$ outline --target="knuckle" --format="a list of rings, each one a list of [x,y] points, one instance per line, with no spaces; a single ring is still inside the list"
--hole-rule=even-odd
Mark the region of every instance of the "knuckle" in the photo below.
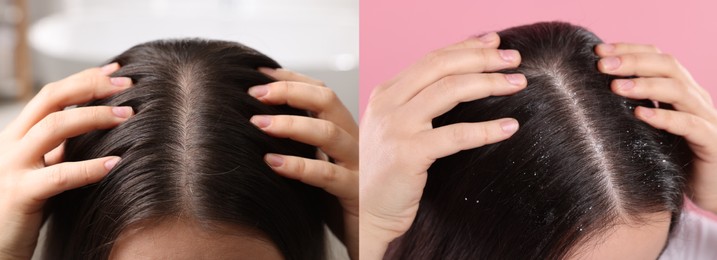
[[[334,124],[330,122],[326,121],[324,121],[323,128],[324,135],[326,136],[327,143],[332,143],[337,142],[341,135],[341,132],[338,127]]]
[[[463,144],[474,141],[474,134],[478,135],[476,134],[479,132],[467,131],[466,128],[462,126],[464,125],[455,125],[452,129],[451,133],[452,137],[454,143],[463,145]]]
[[[668,64],[675,67],[679,67],[680,65],[676,58],[673,55],[669,54],[661,53],[661,58]]]
[[[328,183],[333,182],[337,179],[337,173],[336,169],[329,164],[323,164],[322,168],[322,178],[324,183]]]
[[[61,83],[57,82],[52,82],[47,84],[39,91],[38,96],[45,100],[49,100],[56,96],[57,90],[59,88],[60,88]]]
[[[448,67],[449,66],[446,61],[445,56],[445,52],[441,51],[434,51],[425,56],[424,62],[428,64],[432,67],[442,71],[445,71]]]
[[[39,124],[40,128],[45,131],[55,131],[62,128],[64,121],[63,117],[61,112],[53,112],[41,120]]]
[[[317,102],[320,107],[323,108],[327,107],[335,103],[338,99],[338,97],[335,92],[331,89],[327,87],[323,87],[319,88],[319,95],[317,99]]]
[[[65,187],[69,182],[69,180],[66,172],[63,167],[55,167],[48,175],[47,181],[48,180],[50,185],[54,187]]]

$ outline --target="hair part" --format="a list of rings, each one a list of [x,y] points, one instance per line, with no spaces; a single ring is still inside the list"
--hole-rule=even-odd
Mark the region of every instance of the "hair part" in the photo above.
[[[635,106],[655,107],[651,101],[626,99],[611,92],[610,83],[615,77],[599,72],[594,47],[603,41],[584,28],[560,22],[548,22],[510,28],[499,32],[501,39],[500,49],[515,49],[521,53],[522,61],[518,68],[501,71],[501,73],[523,73],[527,79],[527,88],[511,96],[494,97],[462,103],[433,121],[434,127],[463,122],[479,122],[508,117],[516,118],[522,126],[509,140],[465,151],[437,160],[428,171],[428,179],[415,221],[407,233],[392,244],[388,253],[389,259],[520,259],[561,259],[567,257],[574,248],[590,240],[599,239],[609,228],[629,222],[639,222],[650,213],[671,212],[673,227],[681,211],[686,176],[684,167],[690,153],[682,139],[647,125],[634,116]]]
[[[137,45],[113,59],[122,68],[111,76],[131,78],[134,84],[132,88],[102,100],[90,102],[84,106],[132,106],[136,115],[114,129],[95,131],[67,140],[64,161],[79,161],[111,155],[122,156],[121,160],[100,183],[63,193],[50,201],[51,219],[46,254],[56,259],[107,259],[114,243],[122,231],[169,218],[192,220],[207,228],[237,225],[256,231],[258,239],[267,239],[277,246],[286,259],[324,259],[324,236],[320,190],[278,175],[264,163],[263,156],[268,152],[313,158],[317,148],[291,140],[271,137],[249,122],[249,118],[258,114],[308,115],[306,111],[283,106],[267,106],[246,93],[249,87],[276,81],[256,69],[260,67],[279,68],[279,64],[261,53],[238,43],[197,39],[155,41]]]

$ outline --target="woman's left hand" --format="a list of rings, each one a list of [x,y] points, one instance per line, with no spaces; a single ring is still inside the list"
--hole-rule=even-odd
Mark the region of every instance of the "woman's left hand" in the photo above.
[[[255,115],[250,121],[270,135],[290,139],[315,146],[332,159],[334,163],[327,160],[305,158],[275,154],[266,154],[264,159],[274,171],[283,176],[301,181],[307,184],[321,188],[338,198],[343,210],[343,227],[330,226],[346,246],[351,259],[358,259],[358,127],[351,114],[341,102],[333,91],[321,82],[300,74],[286,70],[261,68],[260,71],[278,80],[270,84],[249,88],[249,94],[266,104],[275,105],[285,104],[295,108],[307,110],[313,113],[314,118],[301,116],[279,115]]]
[[[710,94],[695,81],[690,74],[673,56],[661,53],[655,46],[619,43],[621,44],[601,44],[596,47],[596,52],[602,59],[598,62],[598,67],[603,73],[620,76],[635,76],[639,78],[627,79],[617,79],[612,82],[612,88],[615,93],[632,99],[648,99],[673,105],[675,110],[655,108],[638,107],[635,112],[638,118],[655,127],[685,138],[694,154],[690,184],[691,191],[690,198],[701,208],[717,213],[717,111],[714,107]]]

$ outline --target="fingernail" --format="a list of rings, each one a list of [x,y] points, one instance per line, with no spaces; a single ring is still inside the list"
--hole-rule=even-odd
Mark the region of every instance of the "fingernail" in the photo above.
[[[259,67],[258,70],[263,73],[268,74],[272,73],[276,70],[275,69],[267,67]]]
[[[500,123],[500,126],[505,133],[513,133],[518,129],[519,125],[517,121],[513,119],[509,120],[507,120],[503,122]]]
[[[103,66],[102,68],[101,66],[101,72],[105,75],[107,76],[111,74],[116,71],[119,67],[119,63],[115,62]]]
[[[271,123],[271,116],[255,115],[250,120],[253,124],[260,128],[264,128],[268,127]]]
[[[258,85],[260,86],[255,86],[248,89],[248,94],[256,98],[259,98],[265,96],[268,92],[268,86],[264,85]]]
[[[606,69],[611,70],[617,69],[620,66],[621,62],[619,58],[615,57],[608,57],[601,59],[601,62]]]
[[[115,86],[122,87],[127,86],[131,84],[131,79],[127,77],[112,77],[114,78],[110,78],[110,83]]]
[[[104,163],[105,168],[108,170],[110,170],[119,162],[120,158],[118,156],[117,158],[113,158],[108,160]]]
[[[118,117],[122,118],[126,118],[130,117],[133,111],[131,107],[127,106],[122,106],[124,107],[113,107],[112,110],[113,114]]]
[[[269,166],[274,167],[279,167],[283,165],[284,161],[283,157],[281,157],[281,156],[269,153],[270,154],[266,154],[265,159],[266,162]]]
[[[648,118],[650,118],[654,116],[655,115],[655,111],[652,109],[644,107],[640,107],[636,108],[640,111],[637,112],[640,113],[643,117]]]
[[[479,40],[485,43],[490,43],[494,41],[498,38],[498,34],[494,32],[490,32],[479,36]]]
[[[598,48],[602,49],[602,51],[608,53],[612,53],[614,51],[615,47],[613,44],[600,44],[599,43]]]
[[[498,50],[499,54],[503,60],[510,62],[517,60],[519,56],[519,53],[515,50]]]
[[[628,91],[634,88],[635,84],[633,80],[625,79],[618,79],[620,80],[616,80],[618,85],[618,88],[622,91]]]
[[[505,76],[506,80],[510,83],[517,86],[521,86],[525,83],[526,79],[523,74],[508,74],[506,75]]]

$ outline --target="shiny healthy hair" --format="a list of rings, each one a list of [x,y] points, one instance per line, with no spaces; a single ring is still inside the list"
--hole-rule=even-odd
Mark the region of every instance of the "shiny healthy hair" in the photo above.
[[[285,259],[324,259],[324,236],[320,190],[277,175],[263,160],[264,153],[275,153],[315,158],[317,148],[287,139],[271,137],[249,122],[249,118],[257,114],[307,115],[307,112],[284,106],[269,106],[248,95],[246,90],[252,86],[269,83],[275,80],[257,71],[259,67],[279,68],[279,64],[265,55],[238,43],[212,40],[186,39],[154,41],[138,45],[113,58],[122,68],[111,76],[130,77],[135,85],[123,92],[102,100],[90,102],[85,106],[131,106],[136,113],[129,120],[113,129],[95,131],[67,140],[64,161],[78,161],[113,155],[123,158],[103,180],[96,184],[63,193],[49,201],[50,223],[45,255],[53,259],[107,259],[115,241],[123,230],[137,228],[170,219],[186,219],[197,222],[203,227],[220,229],[222,224],[237,225],[254,230],[257,238],[268,240],[276,246]]]
[[[594,47],[602,41],[587,29],[560,22],[548,22],[510,28],[500,32],[500,49],[514,49],[520,52],[523,61],[517,69],[506,70],[501,73],[522,73],[527,77],[527,89],[510,96],[489,98],[463,103],[433,121],[435,127],[462,122],[478,122],[507,117],[516,118],[522,126],[512,137],[502,142],[468,150],[437,160],[428,171],[428,178],[416,219],[407,233],[391,244],[386,259],[561,259],[570,257],[574,248],[591,239],[601,237],[607,229],[628,220],[644,223],[646,213],[671,212],[673,228],[681,212],[686,181],[685,166],[691,156],[683,140],[647,125],[634,116],[635,106],[655,107],[652,101],[634,100],[618,96],[611,91],[610,84],[614,77],[599,72]]]

